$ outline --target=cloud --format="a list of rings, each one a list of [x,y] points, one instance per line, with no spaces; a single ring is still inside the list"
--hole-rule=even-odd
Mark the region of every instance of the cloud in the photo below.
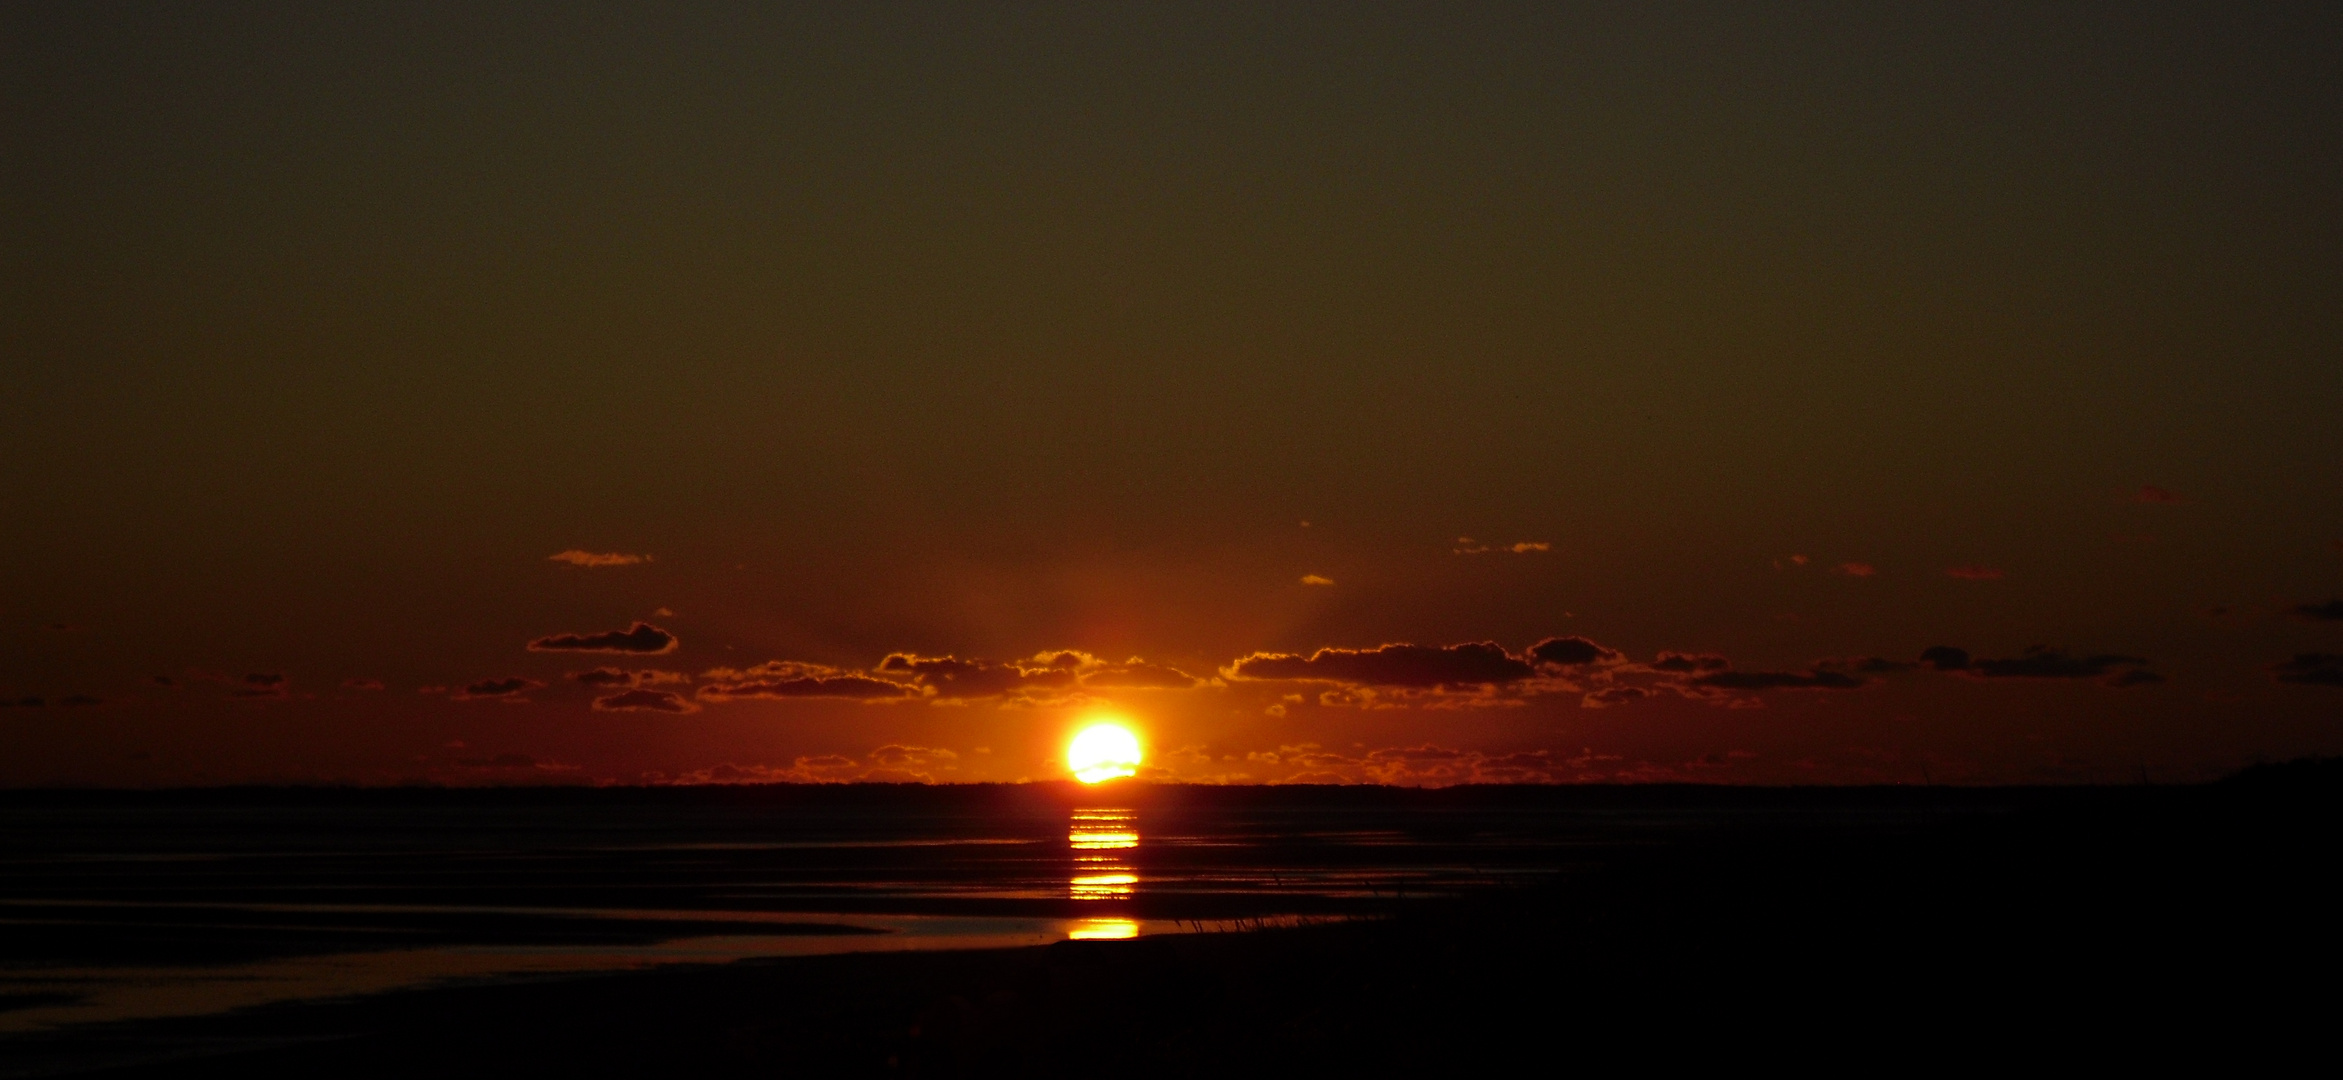
[[[1900,673],[1912,670],[1920,665],[1916,663],[1892,660],[1874,656],[1848,659],[1835,659],[1820,661],[1814,665],[1814,670],[1843,672],[1859,675],[1883,675]]]
[[[1457,540],[1457,546],[1452,549],[1456,555],[1475,555],[1487,553],[1502,553],[1523,554],[1549,552],[1553,546],[1548,541],[1522,541],[1509,544],[1487,544],[1476,541],[1472,538],[1459,536]]]
[[[1723,656],[1714,654],[1688,654],[1663,650],[1649,667],[1653,671],[1678,674],[1693,674],[1726,669],[1730,664]]]
[[[640,687],[688,683],[691,677],[681,672],[652,669],[626,670],[610,667],[598,667],[585,671],[569,673],[568,678],[587,686],[600,688],[621,687]]]
[[[548,557],[548,561],[563,562],[579,568],[598,568],[634,565],[653,561],[653,557],[648,555],[621,553],[596,553],[578,549],[569,549]]]
[[[674,693],[655,690],[633,689],[595,699],[591,707],[598,711],[655,711],[680,714],[699,711],[699,705]]]
[[[497,700],[516,701],[525,700],[519,696],[531,690],[542,688],[545,684],[531,679],[516,676],[507,678],[481,680],[467,685],[455,696],[455,700]]]
[[[2182,497],[2167,489],[2153,485],[2143,485],[2133,494],[2133,501],[2142,504],[2179,504],[2185,501]]]
[[[652,655],[673,652],[680,642],[672,633],[647,623],[637,621],[626,631],[610,631],[597,634],[559,634],[533,640],[527,647],[531,651],[563,651]]]
[[[2295,607],[2290,611],[2298,617],[2315,621],[2343,621],[2343,599],[2332,599],[2324,603],[2306,603]]]
[[[1995,659],[1974,657],[1965,650],[1949,646],[1933,646],[1920,653],[1920,663],[1940,672],[1955,672],[1975,678],[2083,679],[2100,678],[2109,686],[2126,687],[2162,682],[2162,677],[2141,669],[2152,663],[2145,658],[2120,654],[2073,655],[2061,649],[2038,645],[2029,647],[2019,657]]]
[[[353,677],[342,680],[340,684],[342,688],[363,691],[380,691],[385,689],[385,684],[379,679],[360,677]]]
[[[717,668],[702,674],[711,681],[697,689],[698,696],[713,701],[757,699],[833,698],[855,700],[889,700],[916,696],[917,690],[900,682],[881,679],[828,666],[788,661],[771,661],[746,669]]]
[[[1919,656],[1920,663],[1940,672],[1961,671],[1969,669],[1972,656],[1966,650],[1949,646],[1933,646],[1923,650]]]
[[[1309,655],[1256,652],[1232,662],[1223,672],[1232,679],[1330,682],[1355,686],[1431,689],[1505,685],[1528,679],[1537,674],[1531,664],[1512,655],[1493,642],[1477,642],[1438,647],[1388,643],[1373,649],[1322,648]]]
[[[1202,684],[1202,679],[1171,667],[1149,663],[1135,657],[1121,665],[1109,665],[1081,674],[1080,681],[1084,687],[1107,689],[1190,689]]]
[[[2328,653],[2299,653],[2289,660],[2269,665],[2274,676],[2280,683],[2343,687],[2343,655]]]
[[[1531,646],[1524,655],[1535,663],[1563,667],[1614,663],[1624,659],[1623,654],[1583,637],[1565,636],[1544,639]]]
[[[1689,686],[1731,691],[1798,690],[1850,690],[1862,688],[1869,680],[1841,672],[1818,668],[1808,672],[1722,671],[1699,675],[1688,681]]]
[[[891,744],[871,750],[867,761],[837,754],[798,756],[790,767],[727,763],[675,776],[648,774],[650,782],[687,785],[769,784],[778,783],[827,784],[863,782],[878,783],[936,783],[937,773],[954,771],[959,754],[947,749]]]
[[[1118,665],[1079,650],[1048,650],[1024,659],[1001,662],[953,656],[927,656],[906,652],[890,653],[868,672],[794,661],[772,661],[747,669],[713,669],[702,676],[712,681],[698,692],[707,699],[825,697],[877,700],[918,698],[936,702],[995,700],[1014,705],[1063,704],[1084,700],[1090,690],[1184,690],[1201,686],[1206,681],[1178,669],[1133,657]]]
[[[884,658],[876,670],[881,675],[907,679],[933,697],[952,701],[990,698],[1063,699],[1079,686],[1079,670],[1089,658],[1084,654],[1064,651],[1040,654],[1031,661],[999,663],[953,656],[929,657],[897,652]]]
[[[1837,568],[1837,572],[1846,576],[1861,578],[1867,578],[1876,575],[1876,569],[1872,564],[1856,561],[1842,562]]]
[[[1975,565],[1947,567],[1944,572],[1947,576],[1962,580],[1979,581],[2001,580],[2005,575],[2001,569]]]
[[[900,699],[915,696],[916,690],[903,684],[857,675],[838,675],[704,685],[697,691],[700,697],[718,701],[754,699],[831,698],[862,700]]]
[[[1554,750],[1500,751],[1470,750],[1431,744],[1377,748],[1358,755],[1332,751],[1314,742],[1245,754],[1250,772],[1199,778],[1209,782],[1246,781],[1258,776],[1279,784],[1376,784],[1437,787],[1461,784],[1539,784],[1624,775],[1618,767],[1621,757],[1584,751],[1576,754]],[[1723,756],[1734,759],[1752,756],[1743,750]]]
[[[1300,583],[1307,586],[1331,586],[1335,584],[1334,580],[1317,574],[1307,574],[1300,578]]]
[[[251,673],[245,675],[236,683],[231,691],[231,696],[246,698],[283,698],[289,693],[289,680],[283,673]]]
[[[873,749],[868,756],[869,768],[858,778],[866,782],[907,783],[936,783],[935,773],[956,769],[957,753],[947,749],[890,744]]]
[[[1649,690],[1629,685],[1619,685],[1602,688],[1585,694],[1581,701],[1581,706],[1590,709],[1601,709],[1625,704],[1651,696]]]

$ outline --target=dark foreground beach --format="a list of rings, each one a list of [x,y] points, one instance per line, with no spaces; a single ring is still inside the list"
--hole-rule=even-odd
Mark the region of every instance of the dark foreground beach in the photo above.
[[[1194,1075],[1215,1072],[1365,1073],[1676,1068],[1692,1063],[1881,1069],[2275,1063],[2331,1043],[2340,949],[2335,866],[2343,849],[2343,769],[2307,763],[2259,768],[2219,785],[2117,789],[1798,791],[1672,789],[1416,794],[1393,814],[1480,804],[1504,815],[1562,806],[1567,819],[1641,822],[1630,839],[1526,845],[1544,863],[1404,898],[1384,889],[1281,927],[1239,932],[1244,917],[1226,911],[1203,932],[1001,949],[826,955],[435,984],[420,989],[20,1032],[0,1043],[6,1075],[186,1076],[649,1075]]]

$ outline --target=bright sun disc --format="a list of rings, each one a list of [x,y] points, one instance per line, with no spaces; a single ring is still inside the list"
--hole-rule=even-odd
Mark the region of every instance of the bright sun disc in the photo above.
[[[1080,781],[1091,784],[1114,778],[1133,776],[1142,759],[1138,739],[1130,730],[1118,724],[1100,723],[1085,728],[1074,737],[1067,751],[1068,767]]]

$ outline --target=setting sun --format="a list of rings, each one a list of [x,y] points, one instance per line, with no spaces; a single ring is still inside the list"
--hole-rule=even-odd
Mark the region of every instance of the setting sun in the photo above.
[[[1077,778],[1088,785],[1114,778],[1132,776],[1141,762],[1141,753],[1137,736],[1125,726],[1113,723],[1098,723],[1086,727],[1074,737],[1067,750],[1067,765]]]

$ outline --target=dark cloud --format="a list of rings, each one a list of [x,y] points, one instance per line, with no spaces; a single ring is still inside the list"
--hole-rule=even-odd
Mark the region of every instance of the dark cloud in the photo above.
[[[1819,690],[1849,690],[1862,688],[1868,680],[1840,672],[1818,669],[1810,672],[1722,671],[1699,675],[1688,681],[1691,686],[1718,690],[1753,691],[1792,689]]]
[[[883,676],[908,680],[930,696],[948,701],[999,698],[1027,701],[1061,700],[1078,695],[1083,672],[1102,666],[1096,658],[1070,649],[1042,653],[1030,660],[998,663],[952,656],[926,657],[899,652],[885,657],[876,670]]]
[[[1201,685],[1202,679],[1174,668],[1146,663],[1135,659],[1123,665],[1110,665],[1083,673],[1080,679],[1082,686],[1104,689],[1188,689]]]
[[[702,685],[697,692],[700,697],[716,701],[756,699],[833,698],[863,700],[901,699],[917,695],[915,689],[904,684],[852,674],[802,675],[784,678],[764,678]]]
[[[1842,670],[1861,675],[1881,675],[1898,673],[1911,670],[1918,665],[1879,657],[1867,657],[1854,660],[1830,662],[1816,665],[1818,670]]]
[[[874,700],[921,698],[936,701],[998,700],[1020,704],[1061,703],[1082,698],[1085,690],[1192,689],[1204,681],[1181,670],[1135,657],[1118,665],[1077,650],[1050,650],[1019,661],[998,662],[969,658],[892,653],[867,673],[796,661],[772,661],[747,669],[716,669],[703,674],[709,681],[698,693],[708,699],[826,697]]]
[[[2030,647],[2019,657],[2002,659],[1973,659],[1967,670],[1979,676],[1989,678],[2094,678],[2108,675],[2113,669],[2148,664],[2145,658],[2116,654],[2072,655],[2062,650],[2039,645]]]
[[[595,699],[591,707],[598,711],[655,711],[671,713],[688,713],[698,711],[699,705],[670,692],[642,689],[633,689]]]
[[[1730,664],[1724,657],[1714,654],[1689,654],[1663,650],[1649,667],[1654,671],[1681,674],[1692,674],[1723,670]]]
[[[534,640],[527,646],[530,651],[564,651],[639,654],[648,655],[672,652],[680,644],[674,634],[650,624],[637,621],[626,631],[611,631],[595,634],[558,634]]]
[[[288,677],[280,673],[252,673],[244,675],[231,692],[233,696],[249,698],[282,698],[290,691]]]
[[[456,697],[460,700],[518,700],[518,695],[544,687],[543,683],[522,677],[482,680],[467,685]]]
[[[1921,663],[1935,670],[1942,672],[1967,670],[1971,662],[1971,655],[1966,650],[1949,646],[1932,646],[1922,651],[1919,657]]]
[[[343,679],[340,685],[346,689],[365,691],[380,691],[385,689],[385,684],[378,679],[359,677]]]
[[[2005,576],[2003,571],[1997,568],[1973,565],[1948,567],[1944,572],[1948,576],[1958,579],[1976,581],[1987,581],[2000,580]]]
[[[1298,654],[1254,653],[1231,663],[1226,673],[1237,679],[1316,681],[1368,686],[1425,689],[1512,684],[1534,676],[1534,667],[1489,641],[1437,647],[1390,643],[1370,650],[1323,648],[1306,657]]]
[[[2146,658],[2121,654],[2074,655],[2062,650],[2036,644],[2015,658],[1978,658],[1961,649],[1949,646],[1935,646],[1921,652],[1920,662],[1939,672],[1956,672],[1975,678],[2083,679],[2096,677],[2111,686],[2128,687],[2163,682],[2162,676],[2141,669],[2151,664]]]
[[[153,685],[169,688],[176,688],[180,685],[178,680],[168,675],[152,675],[147,678],[147,682]]]
[[[2343,621],[2343,599],[2332,599],[2324,603],[2308,603],[2299,605],[2292,609],[2292,613],[2299,617],[2315,621]]]
[[[1535,663],[1565,667],[1618,662],[1624,654],[1582,637],[1566,636],[1544,639],[1531,646],[1524,655]]]
[[[2301,653],[2288,660],[2271,665],[2269,669],[2280,683],[2343,687],[2343,655],[2328,653]]]
[[[681,672],[652,669],[625,670],[611,667],[598,667],[585,671],[569,673],[569,678],[583,685],[596,688],[637,687],[689,683],[690,677]]]

